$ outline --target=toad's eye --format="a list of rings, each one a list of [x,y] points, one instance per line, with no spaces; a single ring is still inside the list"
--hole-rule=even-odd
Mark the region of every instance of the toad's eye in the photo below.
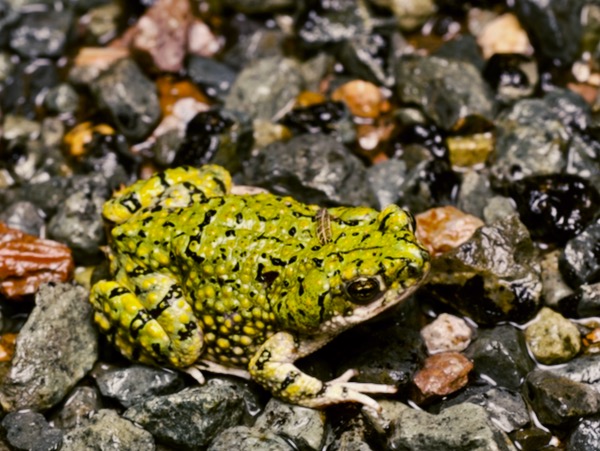
[[[352,302],[359,305],[366,305],[378,297],[382,293],[385,288],[385,284],[380,276],[370,277],[361,276],[347,283],[345,287],[345,291]]]

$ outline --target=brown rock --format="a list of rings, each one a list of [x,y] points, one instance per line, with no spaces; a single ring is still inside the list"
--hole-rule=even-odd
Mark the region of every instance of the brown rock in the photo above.
[[[335,90],[331,96],[332,100],[343,101],[348,107],[353,115],[365,118],[375,118],[379,116],[384,103],[384,99],[382,94],[378,87],[372,83],[361,80],[354,80],[344,84]]]
[[[66,282],[71,278],[74,267],[74,262],[69,248],[61,243],[36,237],[8,227],[4,223],[0,223],[0,293],[9,298],[16,298],[35,293],[41,284],[47,282]]]
[[[459,246],[470,238],[477,229],[484,225],[483,221],[476,217],[465,213],[452,206],[446,206],[428,210],[415,216],[417,227],[416,234],[421,242],[433,256],[439,255],[449,251]]]
[[[468,381],[468,374],[473,368],[473,363],[467,358],[461,354],[456,352],[448,352],[434,355],[425,360],[423,368],[417,372],[413,379],[414,389],[412,398],[417,404],[421,404],[436,397],[445,396],[458,390],[466,385]]]

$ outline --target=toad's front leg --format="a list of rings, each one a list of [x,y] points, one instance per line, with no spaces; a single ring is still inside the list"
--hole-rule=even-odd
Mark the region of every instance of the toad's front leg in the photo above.
[[[349,382],[348,380],[356,374],[353,370],[348,371],[338,378],[325,383],[300,371],[293,363],[299,357],[297,344],[292,335],[286,332],[279,332],[268,339],[258,350],[249,363],[249,371],[252,378],[279,398],[290,403],[313,408],[319,408],[345,402],[355,402],[363,405],[378,412],[381,410],[379,404],[364,393],[396,393],[396,387],[388,385]]]

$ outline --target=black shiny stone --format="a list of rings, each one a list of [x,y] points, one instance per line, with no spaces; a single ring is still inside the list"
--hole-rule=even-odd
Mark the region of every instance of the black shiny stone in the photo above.
[[[321,132],[327,134],[335,130],[335,124],[350,113],[342,102],[327,101],[327,102],[320,103],[304,107],[295,108],[287,114],[281,119],[280,123],[298,133],[317,133]]]
[[[596,189],[586,180],[578,176],[570,174],[552,174],[526,177],[513,183],[509,194],[515,200],[522,222],[528,227],[533,239],[549,243],[563,243],[579,233],[591,222],[600,205],[600,196]]]
[[[521,66],[525,63],[531,62],[531,58],[521,54],[493,54],[487,62],[483,72],[484,79],[497,91],[501,90],[502,88],[509,87],[515,88],[519,90],[524,90],[530,88],[530,81],[528,76],[523,70]]]

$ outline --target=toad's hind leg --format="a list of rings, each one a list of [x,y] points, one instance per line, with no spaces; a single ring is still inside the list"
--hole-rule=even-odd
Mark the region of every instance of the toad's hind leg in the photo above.
[[[101,330],[127,358],[147,364],[162,365],[178,368],[188,367],[196,361],[202,352],[203,336],[190,305],[184,300],[181,288],[166,276],[159,274],[139,276],[136,282],[151,290],[138,296],[125,286],[113,281],[100,281],[93,286],[90,297],[91,302],[95,310],[94,318]]]

